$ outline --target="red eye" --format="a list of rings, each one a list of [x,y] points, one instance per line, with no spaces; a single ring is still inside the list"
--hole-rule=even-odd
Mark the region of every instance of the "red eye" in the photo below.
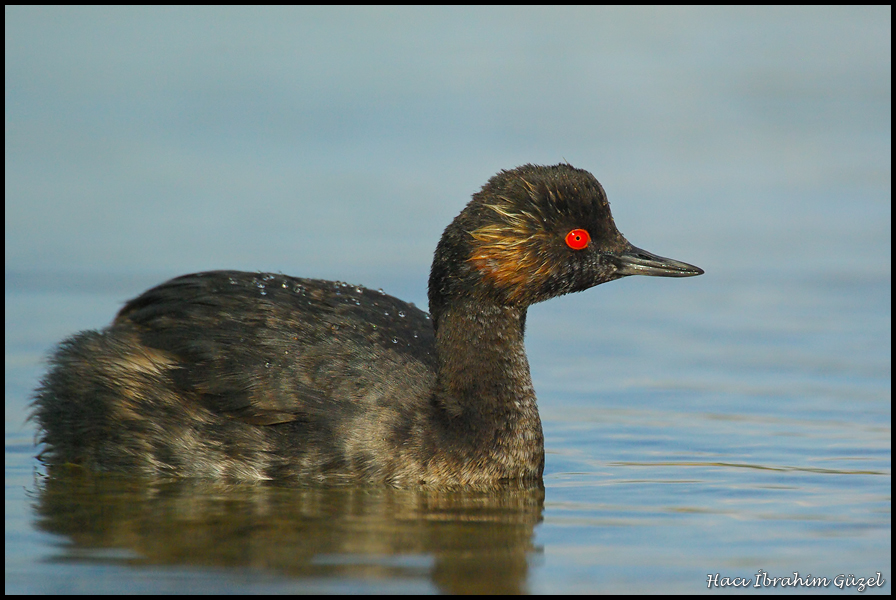
[[[567,234],[565,240],[566,244],[573,250],[581,250],[587,247],[590,241],[590,235],[585,229],[574,229]]]

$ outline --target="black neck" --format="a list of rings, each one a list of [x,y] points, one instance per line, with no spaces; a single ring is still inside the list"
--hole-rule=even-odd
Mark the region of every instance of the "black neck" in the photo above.
[[[436,343],[439,365],[435,399],[442,411],[445,439],[466,440],[473,445],[459,450],[486,458],[495,470],[507,477],[530,477],[535,470],[540,477],[543,461],[543,435],[524,345],[525,308],[485,305],[472,301],[450,304],[438,317]]]

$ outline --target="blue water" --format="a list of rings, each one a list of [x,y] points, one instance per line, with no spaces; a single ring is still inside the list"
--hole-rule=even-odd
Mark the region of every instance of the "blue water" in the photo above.
[[[858,8],[362,9],[250,8],[6,7],[6,592],[187,592],[425,593],[438,591],[663,593],[708,590],[707,577],[826,577],[827,586],[774,589],[839,592],[837,575],[882,579],[889,594],[891,567],[891,8]],[[426,494],[388,490],[227,489],[180,486],[144,489],[130,482],[47,482],[39,468],[26,406],[54,343],[81,329],[103,327],[125,300],[173,275],[217,268],[275,271],[365,284],[425,307],[429,262],[439,233],[492,173],[521,164],[565,162],[592,171],[608,191],[617,225],[634,245],[704,267],[706,275],[689,279],[629,278],[531,308],[527,325],[527,350],[545,429],[547,457],[544,494]]]

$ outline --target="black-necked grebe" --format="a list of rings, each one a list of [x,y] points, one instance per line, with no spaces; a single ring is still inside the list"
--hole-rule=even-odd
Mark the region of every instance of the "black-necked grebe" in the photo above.
[[[399,485],[476,486],[511,480],[540,481],[544,464],[543,434],[523,342],[528,305],[630,275],[685,277],[704,273],[697,267],[648,253],[631,245],[616,228],[604,190],[591,173],[563,164],[550,167],[528,165],[495,175],[446,229],[436,249],[429,282],[430,315],[389,295],[348,284],[271,274],[219,271],[181,276],[150,290],[126,304],[108,329],[79,333],[61,344],[36,395],[34,416],[42,431],[43,460],[50,465],[74,463],[96,470],[118,470],[160,476],[190,476],[229,479],[365,480]]]

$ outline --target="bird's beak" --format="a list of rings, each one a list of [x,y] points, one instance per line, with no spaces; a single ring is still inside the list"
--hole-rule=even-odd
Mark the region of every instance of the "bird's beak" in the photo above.
[[[620,253],[615,253],[610,256],[611,262],[615,264],[617,269],[616,273],[619,277],[635,275],[670,277],[687,277],[701,275],[705,271],[693,265],[672,259],[659,256],[634,246],[629,245],[627,249]]]

